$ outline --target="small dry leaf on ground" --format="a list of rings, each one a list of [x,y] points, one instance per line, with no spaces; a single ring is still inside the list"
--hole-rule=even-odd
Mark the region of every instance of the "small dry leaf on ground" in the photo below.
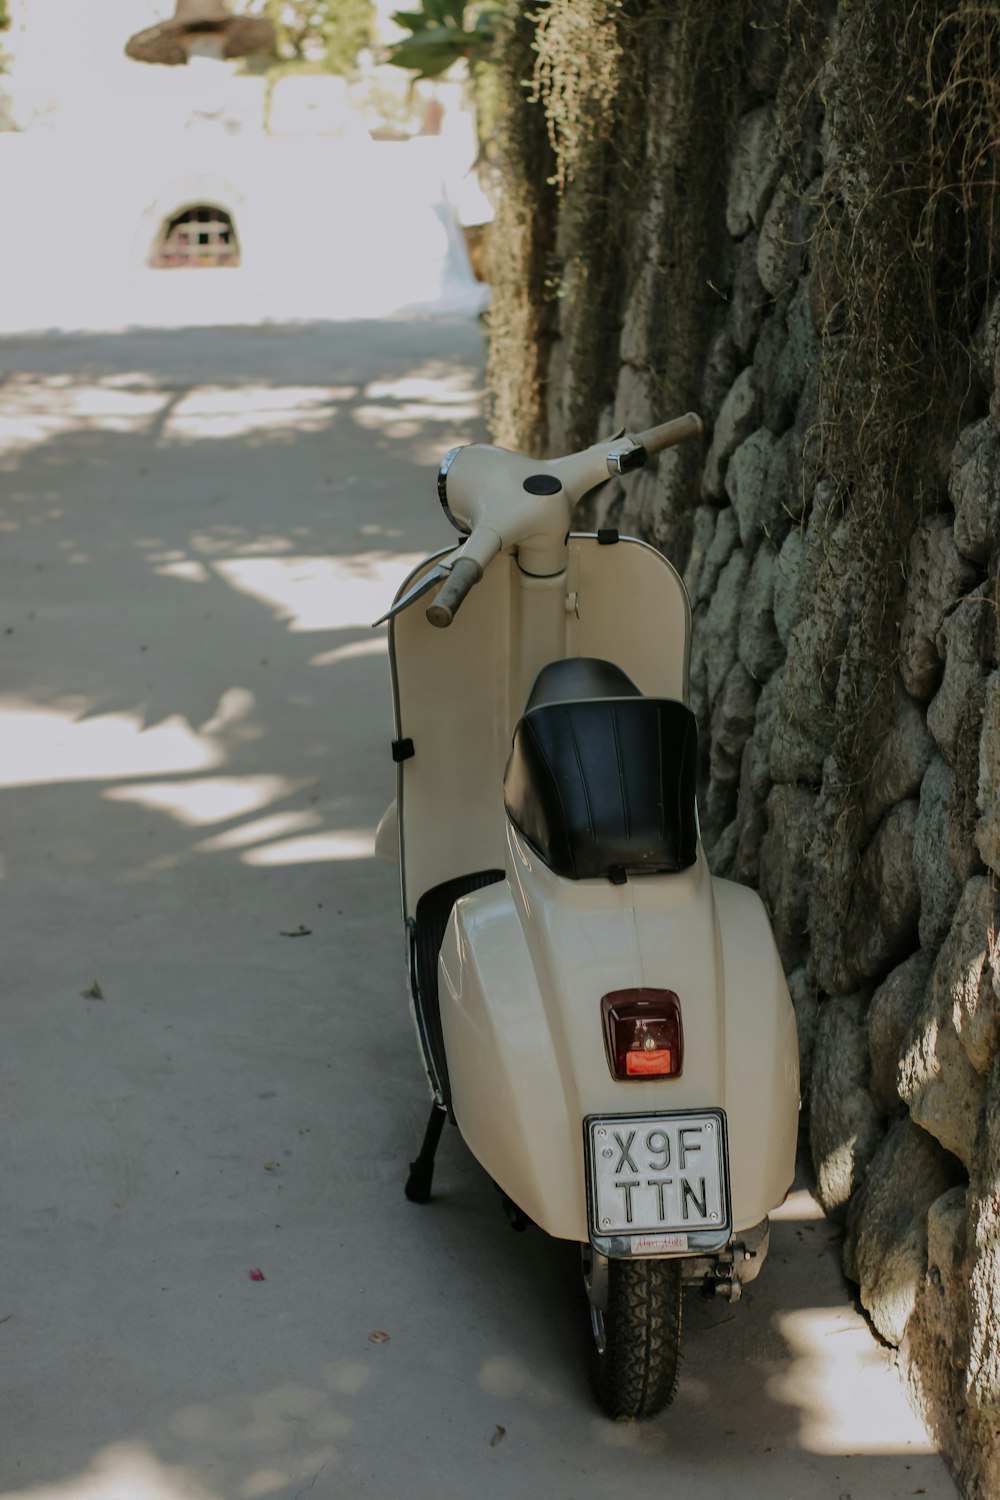
[[[497,1424],[493,1435],[490,1441],[490,1446],[495,1448],[502,1440],[506,1434],[506,1428]]]
[[[311,929],[306,928],[303,924],[299,924],[298,928],[294,930],[283,930],[279,932],[279,935],[292,938],[311,935]]]
[[[90,988],[80,992],[82,997],[90,999],[101,1000],[105,998],[99,983],[95,980]]]
[[[390,1336],[387,1332],[379,1330],[375,1330],[368,1335],[369,1341],[376,1343],[386,1343],[390,1340]]]

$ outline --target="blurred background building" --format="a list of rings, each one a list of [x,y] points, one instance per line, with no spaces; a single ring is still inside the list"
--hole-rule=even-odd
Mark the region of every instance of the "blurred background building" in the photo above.
[[[260,18],[294,11],[271,0],[178,0],[75,0],[7,0],[0,88],[0,328],[94,327],[171,323],[234,322],[380,314],[401,309],[476,312],[485,298],[470,269],[461,223],[479,224],[491,213],[474,177],[475,131],[461,81],[421,82],[380,61],[380,46],[392,39],[391,4],[371,5],[370,39],[339,73],[331,71],[320,33],[299,42],[299,56],[224,57],[220,30],[193,37],[178,24],[201,13],[256,19],[257,37],[270,31]],[[188,39],[186,64],[172,65],[126,56],[126,44],[139,55],[170,26]]]

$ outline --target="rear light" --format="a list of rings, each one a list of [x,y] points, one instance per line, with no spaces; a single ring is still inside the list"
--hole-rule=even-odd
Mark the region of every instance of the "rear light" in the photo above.
[[[635,988],[610,992],[601,999],[605,1041],[611,1076],[621,1080],[676,1077],[681,1074],[683,1062],[683,1038],[679,997],[674,992],[661,989]]]

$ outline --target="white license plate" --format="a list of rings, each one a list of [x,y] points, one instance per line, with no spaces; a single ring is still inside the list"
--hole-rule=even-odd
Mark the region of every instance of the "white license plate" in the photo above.
[[[632,1254],[678,1253],[689,1248],[689,1235],[702,1244],[706,1233],[721,1234],[729,1223],[727,1155],[724,1116],[714,1112],[621,1117],[591,1117],[585,1122],[591,1234],[597,1240],[627,1240]]]

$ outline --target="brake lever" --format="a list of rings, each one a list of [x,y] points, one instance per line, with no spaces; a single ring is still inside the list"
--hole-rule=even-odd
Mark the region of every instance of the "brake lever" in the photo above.
[[[392,619],[418,600],[450,575],[450,568],[439,564],[428,573],[405,595],[394,603],[388,612],[373,623],[371,628],[375,628]]]

